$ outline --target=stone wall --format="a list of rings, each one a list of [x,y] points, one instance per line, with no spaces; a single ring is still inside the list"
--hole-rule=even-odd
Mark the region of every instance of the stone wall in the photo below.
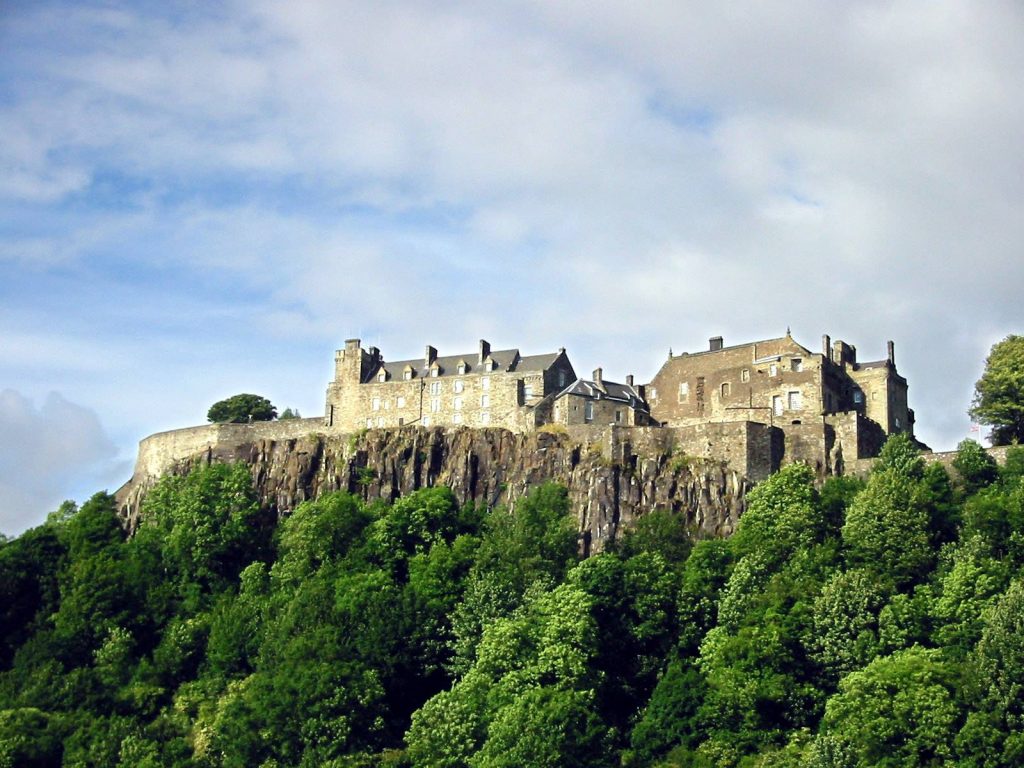
[[[921,453],[921,457],[928,463],[936,462],[941,464],[949,471],[955,475],[952,462],[957,456],[958,451],[949,451],[945,452],[927,452]],[[876,458],[867,458],[851,463],[847,468],[849,474],[854,474],[860,476],[866,476],[872,468]],[[1001,466],[1005,464],[1007,451],[1013,446],[998,446],[984,449]]]
[[[244,461],[250,468],[263,505],[280,515],[287,515],[297,504],[332,490],[346,490],[368,498],[393,499],[422,487],[441,485],[451,487],[460,503],[513,504],[534,486],[550,480],[566,484],[581,531],[581,547],[585,553],[599,550],[646,511],[661,508],[680,512],[690,526],[710,535],[730,535],[743,511],[750,480],[724,463],[692,457],[682,461],[669,431],[659,429],[579,428],[553,432],[514,433],[502,429],[430,428],[377,429],[350,434],[302,432],[288,424],[287,435],[253,425],[239,425],[242,429],[197,428],[179,436],[165,433],[147,439],[148,454],[140,469],[157,469],[157,459],[171,461],[154,475],[137,473],[116,495],[127,526],[137,526],[146,493],[164,472],[183,473],[197,463]]]

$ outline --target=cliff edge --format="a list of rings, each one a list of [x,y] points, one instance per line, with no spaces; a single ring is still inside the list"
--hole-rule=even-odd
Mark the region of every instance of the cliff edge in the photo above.
[[[134,476],[116,493],[121,514],[129,530],[137,526],[146,492],[166,473],[184,474],[197,463],[242,461],[249,466],[262,504],[283,517],[301,502],[334,490],[345,490],[369,499],[393,499],[420,488],[442,485],[452,489],[460,503],[513,504],[533,486],[552,480],[566,485],[578,521],[584,553],[598,551],[648,510],[669,509],[679,512],[695,531],[714,536],[730,535],[742,513],[751,481],[723,462],[684,454],[674,440],[673,430],[613,427],[569,429],[516,434],[503,429],[437,428],[409,427],[342,434],[324,430],[321,419],[305,419],[253,424],[219,424],[161,433],[142,440]]]

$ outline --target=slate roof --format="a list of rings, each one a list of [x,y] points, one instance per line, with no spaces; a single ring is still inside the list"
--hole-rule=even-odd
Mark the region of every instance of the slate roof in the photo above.
[[[790,336],[784,336],[775,338],[759,340],[724,346],[720,349],[716,350],[705,349],[694,352],[684,352],[673,355],[673,359],[684,357],[693,357],[716,354],[720,352],[729,351],[747,347],[752,347],[756,345],[781,345],[785,342],[788,342],[796,347],[803,354],[808,355],[813,354],[810,350],[797,342]],[[774,352],[762,358],[765,360],[787,354],[786,352]]]
[[[506,372],[539,373],[551,367],[562,352],[538,355],[521,356],[518,349],[492,350],[487,357],[497,365],[492,369],[488,369],[482,364],[478,363],[478,351],[459,355],[439,356],[434,359],[439,368],[437,377],[430,377],[431,367],[425,366],[425,358],[385,362],[381,365],[387,373],[389,380],[403,380],[406,368],[411,367],[415,372],[415,378],[442,378],[459,376],[458,367],[460,363],[465,362],[467,371],[463,375]],[[375,381],[380,371],[380,366],[370,373],[364,383]]]
[[[602,380],[603,389],[598,387],[595,381],[578,379],[556,395],[556,399],[565,395],[579,396],[591,399],[607,399],[628,404],[635,409],[647,412],[649,408],[647,403],[640,395],[635,386]]]

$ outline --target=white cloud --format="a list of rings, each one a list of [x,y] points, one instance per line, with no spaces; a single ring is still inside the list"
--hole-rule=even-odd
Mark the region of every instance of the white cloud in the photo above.
[[[966,423],[964,400],[992,336],[1018,330],[1024,195],[1018,144],[1024,129],[1024,51],[1018,40],[1024,14],[1018,3],[903,2],[713,4],[652,1],[627,12],[619,2],[479,4],[248,2],[184,13],[81,7],[21,11],[7,33],[12,101],[1,107],[0,197],[65,223],[27,225],[0,245],[0,270],[106,263],[104,276],[126,274],[116,301],[76,308],[69,291],[66,326],[90,311],[131,329],[137,346],[81,323],[116,353],[97,357],[128,389],[97,408],[133,407],[139,414],[167,372],[210,363],[215,349],[239,343],[241,316],[274,339],[329,344],[355,334],[374,339],[392,358],[416,354],[425,342],[462,347],[481,335],[536,351],[567,345],[577,365],[653,375],[667,347],[697,349],[718,332],[736,340],[781,334],[787,325],[812,348],[823,331],[856,343],[866,357],[881,357],[886,338],[895,338],[925,438],[947,447]],[[46,368],[23,330],[12,342],[21,367]],[[192,385],[161,397],[178,400],[170,412],[189,412],[208,391]],[[239,357],[216,375],[225,387],[243,377]],[[98,190],[112,196],[108,207],[82,212]],[[286,364],[265,357],[256,364],[287,378]],[[161,374],[128,375],[128,356]],[[66,223],[62,201],[84,219]]]
[[[82,502],[82,496],[99,490],[125,473],[126,463],[116,461],[117,450],[105,432],[94,411],[69,401],[58,393],[52,391],[38,407],[28,398],[13,389],[0,390],[0,432],[4,437],[0,444],[0,530],[7,534],[18,534],[28,527],[38,524],[66,498],[73,497]],[[91,489],[81,484],[89,481],[95,484]]]

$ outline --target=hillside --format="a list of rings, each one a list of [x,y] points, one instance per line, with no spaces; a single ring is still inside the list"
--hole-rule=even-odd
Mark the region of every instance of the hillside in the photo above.
[[[133,536],[126,536],[114,497],[99,493],[80,509],[67,504],[44,525],[0,546],[0,765],[205,766],[841,766],[1020,765],[1024,667],[1024,448],[1011,448],[1001,469],[974,443],[963,445],[952,478],[940,463],[925,465],[906,439],[892,439],[866,481],[831,477],[821,485],[805,465],[790,465],[751,490],[736,531],[728,538],[692,536],[681,512],[649,510],[603,552],[582,558],[569,490],[559,484],[539,484],[508,508],[461,502],[448,487],[418,488],[391,501],[334,490],[295,505],[281,521],[260,497],[249,465],[213,462],[149,486]]]

